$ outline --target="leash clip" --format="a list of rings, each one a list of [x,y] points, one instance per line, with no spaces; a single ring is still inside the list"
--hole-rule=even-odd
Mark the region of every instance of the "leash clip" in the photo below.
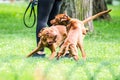
[[[28,28],[32,28],[35,24],[36,20],[36,15],[34,7],[35,6],[39,3],[38,2],[37,0],[32,0],[34,1],[31,1],[25,11],[23,18],[24,25]],[[31,10],[29,16],[29,20],[31,17],[33,12],[34,21],[32,25],[28,25],[26,22],[25,17],[27,12],[30,7],[31,7]]]
[[[31,6],[32,8],[38,4],[38,1],[37,0],[33,0],[32,2],[31,0]]]

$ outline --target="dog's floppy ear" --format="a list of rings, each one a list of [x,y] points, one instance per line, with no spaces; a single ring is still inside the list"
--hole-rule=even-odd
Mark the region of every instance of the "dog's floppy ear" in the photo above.
[[[67,19],[71,19],[70,18],[66,11],[63,13],[66,18],[67,16]]]
[[[42,37],[41,36],[42,31],[44,31],[46,27],[44,28],[42,28],[38,34],[38,37]]]
[[[67,14],[66,16],[68,21],[71,19]]]
[[[48,30],[45,35],[48,37],[49,37],[50,32],[49,34]]]
[[[49,22],[53,25],[57,24],[56,23],[55,19],[54,19]]]
[[[67,25],[66,21],[67,22],[69,22],[71,18],[66,14],[63,14],[61,19],[60,17],[60,22],[64,24],[66,23]],[[62,22],[66,22],[64,23]]]

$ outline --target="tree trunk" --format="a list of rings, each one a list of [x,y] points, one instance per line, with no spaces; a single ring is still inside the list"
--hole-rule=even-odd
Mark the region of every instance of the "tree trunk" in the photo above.
[[[75,18],[82,20],[83,20],[91,16],[92,16],[92,0],[63,0],[63,2],[60,13],[62,13],[67,12],[67,13],[70,17]],[[89,28],[90,31],[93,31],[93,22],[91,21],[89,22],[87,23],[89,24],[84,25]]]
[[[94,0],[93,3],[93,15],[102,11],[107,10],[107,5],[105,1],[106,0]],[[111,18],[109,14],[105,14],[101,16],[96,19],[103,19],[110,20],[110,18]]]
[[[106,0],[107,4],[111,4],[112,6],[112,1],[114,0]]]
[[[10,0],[11,4],[12,3],[16,0]]]

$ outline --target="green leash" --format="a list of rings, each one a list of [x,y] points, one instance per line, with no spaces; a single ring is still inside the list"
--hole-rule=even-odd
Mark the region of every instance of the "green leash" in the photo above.
[[[36,21],[36,15],[35,11],[34,6],[37,5],[37,1],[35,0],[34,0],[30,2],[25,11],[23,18],[24,25],[28,28],[31,28],[35,25]],[[26,16],[26,14],[28,10],[31,6],[31,10],[29,16],[29,20],[31,17],[33,13],[33,16],[34,20],[32,24],[33,25],[28,25],[26,22],[26,18],[25,20]]]

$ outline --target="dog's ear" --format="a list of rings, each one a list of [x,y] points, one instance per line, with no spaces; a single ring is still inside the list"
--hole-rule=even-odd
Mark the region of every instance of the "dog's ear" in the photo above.
[[[69,22],[71,18],[67,15],[66,16],[66,17]]]
[[[47,33],[46,31],[46,35],[48,38],[50,33],[48,31]]]
[[[65,23],[70,21],[72,19],[67,15],[65,14],[64,13],[60,19],[60,23],[61,22],[64,24],[63,22],[65,22]]]
[[[65,16],[67,19],[71,19],[70,18],[67,13],[66,11],[62,14],[64,14],[64,18]]]
[[[38,34],[38,37],[41,37],[42,32],[46,29],[44,28],[42,28]]]
[[[57,24],[55,19],[54,19],[49,22],[53,25],[56,25]]]

